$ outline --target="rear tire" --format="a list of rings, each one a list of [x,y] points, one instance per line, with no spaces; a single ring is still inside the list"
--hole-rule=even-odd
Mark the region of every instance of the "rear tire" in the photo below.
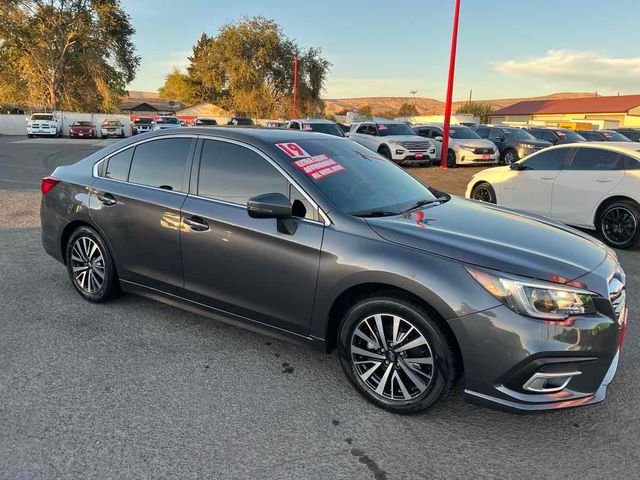
[[[496,204],[497,202],[495,191],[493,187],[487,182],[480,182],[473,187],[470,197],[475,200],[484,202],[489,203]]]
[[[69,237],[66,247],[66,265],[71,282],[81,296],[90,302],[101,303],[108,301],[120,294],[120,286],[115,267],[110,253],[105,243],[100,236],[94,229],[87,227],[79,227]]]
[[[458,377],[456,353],[452,340],[427,308],[413,299],[390,292],[361,299],[346,312],[339,333],[339,354],[342,367],[348,379],[365,398],[380,407],[395,413],[410,414],[426,410],[448,394]],[[380,327],[384,333],[384,339],[380,332]]]
[[[638,245],[640,238],[640,207],[636,202],[624,200],[614,202],[606,206],[598,218],[597,227],[602,239],[611,247],[621,249],[628,249]]]

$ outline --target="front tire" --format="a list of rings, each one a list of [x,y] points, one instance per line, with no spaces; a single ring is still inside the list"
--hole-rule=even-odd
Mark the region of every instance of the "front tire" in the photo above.
[[[392,160],[392,155],[390,150],[386,145],[382,145],[378,150],[378,153],[390,160]]]
[[[489,183],[485,182],[480,182],[473,187],[470,197],[475,200],[493,204],[497,204],[496,194],[494,189]]]
[[[628,249],[633,247],[639,243],[640,235],[640,206],[634,202],[630,201],[618,201],[612,203],[605,208],[599,216],[598,221],[598,230],[603,240],[611,247],[621,249]]]
[[[510,165],[518,161],[518,157],[516,152],[511,149],[509,149],[504,152],[502,156],[502,160],[505,165]]]
[[[457,379],[456,354],[451,339],[430,311],[421,304],[407,297],[390,293],[361,299],[345,313],[339,334],[339,349],[341,365],[348,379],[364,397],[376,405],[390,411],[401,414],[409,414],[426,410],[448,394]]]
[[[88,227],[80,227],[71,234],[66,247],[66,262],[68,273],[72,283],[78,292],[84,299],[96,303],[102,303],[110,300],[120,293],[120,287],[114,264],[110,253],[105,243],[96,231]]]
[[[456,153],[452,150],[448,150],[447,161],[447,167],[450,168],[456,168],[457,166]]]

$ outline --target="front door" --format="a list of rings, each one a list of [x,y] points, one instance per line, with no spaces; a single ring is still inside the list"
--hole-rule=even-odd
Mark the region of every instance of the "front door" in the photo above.
[[[154,140],[138,144],[112,156],[104,162],[102,173],[92,186],[92,192],[90,201],[92,218],[107,239],[121,279],[168,291],[175,291],[182,287],[183,282],[180,252],[180,209],[186,197],[186,167],[195,139],[185,137],[175,137]]]
[[[520,170],[514,171],[514,175],[502,186],[502,204],[508,207],[544,216],[549,216],[551,212],[553,189],[554,182],[562,169],[566,156],[572,150],[569,148],[560,148],[556,149],[545,150],[531,156],[522,162],[518,163]]]
[[[205,139],[202,143],[195,195],[189,195],[182,208],[184,232],[182,238],[182,259],[185,281],[185,294],[200,303],[256,321],[302,334],[307,334],[314,301],[324,227],[312,206],[268,160],[249,147],[226,141]],[[275,219],[259,219],[248,217],[246,201],[251,197],[266,193],[283,193],[293,200],[297,226],[295,233],[287,234],[278,231]]]

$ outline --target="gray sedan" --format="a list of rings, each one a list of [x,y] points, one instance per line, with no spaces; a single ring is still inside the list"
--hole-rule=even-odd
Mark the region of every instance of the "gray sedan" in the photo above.
[[[432,191],[387,159],[347,139],[287,130],[190,128],[156,132],[117,143],[71,166],[60,167],[42,181],[42,237],[45,250],[64,265],[78,294],[90,302],[105,302],[124,292],[145,296],[250,329],[312,345],[327,352],[337,347],[343,370],[355,388],[374,404],[400,414],[425,410],[444,397],[463,377],[466,399],[502,408],[530,411],[558,409],[601,402],[617,368],[626,319],[625,276],[613,251],[584,233],[535,216]]]

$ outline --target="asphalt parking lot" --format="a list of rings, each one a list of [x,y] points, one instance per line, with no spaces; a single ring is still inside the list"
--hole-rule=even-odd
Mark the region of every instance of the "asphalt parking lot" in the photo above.
[[[112,141],[0,137],[0,479],[31,480],[62,478],[94,479],[186,478],[263,479],[566,478],[636,478],[640,457],[640,386],[637,291],[640,284],[640,251],[618,252],[627,272],[630,308],[629,327],[618,374],[603,405],[523,417],[465,404],[459,391],[424,415],[401,417],[376,408],[360,397],[344,378],[335,353],[328,355],[256,334],[141,298],[126,296],[102,306],[82,301],[68,280],[64,267],[46,255],[41,247],[39,223],[39,179],[59,164],[74,162]],[[444,172],[431,168],[418,171],[419,176],[440,189],[454,193],[476,169],[458,169]]]

